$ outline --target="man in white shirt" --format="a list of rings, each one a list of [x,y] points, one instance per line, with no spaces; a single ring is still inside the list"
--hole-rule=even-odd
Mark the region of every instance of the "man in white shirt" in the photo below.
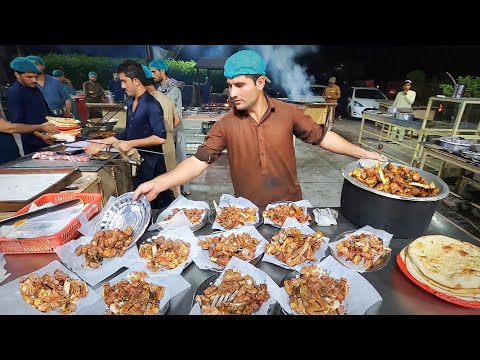
[[[399,108],[411,108],[416,96],[416,92],[411,89],[412,80],[404,80],[403,90],[397,93],[393,106]],[[405,135],[405,129],[398,129],[398,132],[393,135],[395,138],[395,135],[398,136],[398,141],[402,142]],[[394,126],[393,130],[396,130]]]

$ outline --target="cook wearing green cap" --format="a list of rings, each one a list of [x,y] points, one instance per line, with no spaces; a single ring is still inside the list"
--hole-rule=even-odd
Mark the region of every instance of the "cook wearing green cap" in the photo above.
[[[104,89],[97,81],[97,73],[91,70],[88,74],[89,80],[83,83],[82,87],[86,97],[87,107],[89,103],[101,103],[105,97]],[[103,116],[100,108],[88,106],[89,119],[94,118],[100,118]]]
[[[149,62],[149,67],[152,72],[155,82],[158,86],[158,90],[169,97],[174,102],[176,110],[180,118],[182,118],[182,93],[181,91],[184,86],[184,83],[168,77],[168,66],[165,60],[161,59],[157,59]],[[176,158],[176,162],[179,163],[185,160],[187,155],[186,150],[186,134],[185,134],[183,125],[180,121],[180,125],[174,128],[174,134]],[[188,182],[181,186],[183,196],[191,196],[190,184]]]
[[[50,109],[55,116],[71,117],[72,115],[71,111],[72,103],[71,98],[61,82],[55,77],[44,73],[46,65],[45,61],[41,58],[35,55],[31,55],[26,57],[33,61],[37,66],[39,70],[39,73],[37,77],[37,87],[41,90]]]
[[[76,106],[75,102],[72,97],[72,95],[76,95],[76,90],[73,86],[72,82],[67,78],[65,76],[64,72],[61,70],[52,70],[52,75],[58,79],[62,84],[65,90],[68,94],[71,101],[71,113],[73,114],[74,118],[79,119],[79,115]]]
[[[233,109],[213,125],[204,142],[198,149],[195,155],[187,159],[173,170],[141,185],[135,191],[134,200],[144,193],[149,200],[155,198],[158,193],[164,190],[191,180],[204,172],[212,162],[219,158],[224,150],[228,151],[231,178],[236,196],[245,197],[260,207],[266,207],[270,202],[287,200],[294,201],[302,199],[302,193],[297,175],[295,153],[292,135],[307,143],[320,146],[331,151],[360,158],[367,158],[384,161],[384,157],[377,153],[366,150],[347,141],[324,126],[316,123],[297,106],[267,96],[264,92],[265,83],[269,80],[266,77],[266,64],[259,54],[250,50],[244,50],[234,54],[227,59],[224,67],[230,98],[234,105]]]
[[[37,85],[38,74],[40,70],[30,59],[23,57],[17,57],[10,64],[16,79],[15,83],[10,86],[8,90],[7,102],[8,114],[8,120],[16,124],[26,124],[39,127],[45,123],[45,116],[52,115],[43,94]],[[51,137],[38,130],[22,133],[21,137],[24,154],[28,154],[39,150],[44,147],[53,143]]]

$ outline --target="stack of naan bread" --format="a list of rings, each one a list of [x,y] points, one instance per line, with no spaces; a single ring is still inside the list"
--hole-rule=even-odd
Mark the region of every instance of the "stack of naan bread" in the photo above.
[[[55,126],[55,128],[63,134],[67,135],[71,135],[75,137],[81,134],[80,121],[75,119],[71,118],[56,117],[46,116],[46,120],[50,123]]]
[[[411,243],[401,251],[400,255],[405,264],[407,269],[415,279],[436,291],[461,300],[473,302],[480,302],[480,247],[448,237],[440,235],[433,235],[420,237]]]

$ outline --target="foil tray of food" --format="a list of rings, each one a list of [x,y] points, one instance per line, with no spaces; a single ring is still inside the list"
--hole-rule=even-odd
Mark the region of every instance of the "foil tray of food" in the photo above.
[[[173,208],[171,212],[167,216],[163,216],[159,212],[156,218],[157,219],[153,219],[153,223],[160,223],[168,221],[177,213],[182,210],[188,219],[192,224],[190,230],[194,232],[201,229],[208,223],[210,214],[209,215],[210,209],[186,208]]]

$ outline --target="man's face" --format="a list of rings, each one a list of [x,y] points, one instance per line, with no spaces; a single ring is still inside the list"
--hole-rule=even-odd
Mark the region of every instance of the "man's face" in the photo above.
[[[90,75],[89,78],[90,81],[94,83],[97,81],[97,77],[93,75]]]
[[[137,78],[131,79],[124,74],[125,73],[119,73],[119,79],[121,82],[121,87],[126,90],[125,91],[126,95],[129,96],[135,97],[138,88],[141,83]]]
[[[403,89],[408,91],[409,90],[411,89],[411,85],[410,83],[406,83],[405,85],[404,83]]]
[[[159,70],[155,68],[150,68],[150,69],[152,72],[154,79],[155,83],[160,82],[164,79],[163,78],[165,72],[163,70]]]
[[[118,79],[118,73],[114,73],[113,75],[113,79],[116,80]]]
[[[21,74],[17,72],[14,72],[15,76],[23,85],[28,87],[33,88],[36,86],[37,82],[37,78],[38,74],[36,73],[25,73]]]
[[[255,83],[252,78],[248,77],[244,75],[240,75],[232,79],[227,79],[227,83],[229,91],[229,96],[235,107],[239,110],[247,110],[251,108],[258,100],[263,93],[263,89],[265,85],[265,79],[261,76]]]

